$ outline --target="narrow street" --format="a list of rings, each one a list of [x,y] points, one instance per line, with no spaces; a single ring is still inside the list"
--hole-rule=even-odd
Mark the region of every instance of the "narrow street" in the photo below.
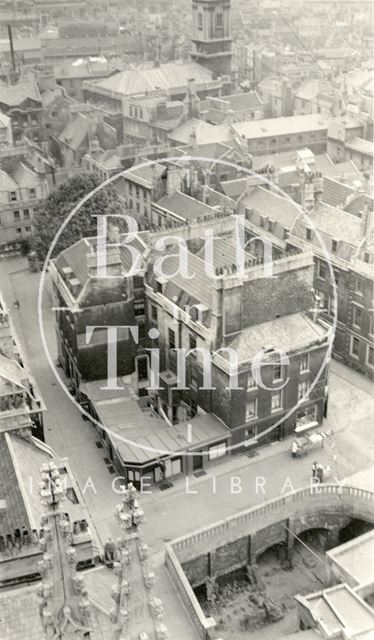
[[[49,366],[40,337],[37,313],[37,295],[40,274],[29,273],[25,259],[18,258],[0,263],[0,289],[9,307],[17,332],[28,357],[30,366],[36,378],[48,409],[45,418],[45,435],[47,443],[62,457],[68,457],[102,541],[118,535],[118,528],[112,511],[120,498],[112,488],[112,483],[116,476],[110,473],[104,461],[105,452],[96,445],[97,437],[94,429],[83,417],[62,389]],[[251,458],[241,455],[230,458],[210,469],[202,479],[191,478],[188,487],[185,479],[173,480],[174,487],[162,493],[158,490],[142,496],[146,519],[144,537],[154,553],[161,551],[164,541],[225,517],[278,495],[306,485],[310,482],[312,458],[292,459],[289,452],[290,441],[263,447],[255,458]],[[374,399],[370,393],[371,383],[333,360],[330,371],[329,415],[325,426],[334,430],[334,436],[318,454],[318,462],[332,466],[333,475],[341,479],[370,465],[373,452],[372,428],[370,414],[374,408]],[[45,331],[51,354],[56,362],[56,344],[54,332],[54,317],[51,300],[47,293],[43,301],[46,322]],[[13,303],[16,298],[22,301],[20,309],[14,310]],[[120,490],[121,480],[115,480],[114,486]]]

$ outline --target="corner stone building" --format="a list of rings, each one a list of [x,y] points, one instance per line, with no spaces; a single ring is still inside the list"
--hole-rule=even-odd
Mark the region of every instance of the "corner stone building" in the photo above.
[[[160,331],[161,379],[175,381],[179,372],[175,349],[186,349],[186,391],[165,387],[158,392],[158,403],[171,422],[177,421],[182,408],[189,419],[202,412],[212,414],[227,427],[227,437],[216,442],[207,460],[226,454],[228,445],[241,449],[275,440],[316,427],[322,422],[325,406],[327,372],[325,364],[330,332],[306,315],[313,305],[313,257],[311,253],[290,254],[273,262],[273,278],[264,277],[264,265],[248,254],[244,275],[239,276],[233,264],[235,257],[232,239],[219,238],[215,240],[214,263],[217,279],[210,278],[205,271],[201,249],[189,254],[189,270],[197,275],[189,280],[178,274],[164,282],[148,270],[146,281],[147,313],[150,325]],[[212,356],[212,389],[205,389],[203,349]],[[237,355],[238,381],[229,388],[236,365],[231,361],[228,348]],[[260,356],[261,385],[252,366]],[[206,464],[206,458],[196,455],[194,470]],[[178,260],[170,255],[168,267],[173,274]],[[289,358],[284,365],[280,359],[280,351]]]

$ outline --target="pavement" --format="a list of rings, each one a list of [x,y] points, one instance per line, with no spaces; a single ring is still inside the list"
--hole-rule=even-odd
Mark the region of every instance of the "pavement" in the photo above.
[[[260,448],[256,456],[237,455],[227,458],[210,468],[203,477],[173,480],[173,487],[162,492],[158,489],[142,494],[141,501],[147,517],[143,529],[144,537],[157,561],[161,562],[164,542],[286,492],[307,485],[310,481],[312,458],[292,459],[289,452],[290,440]],[[61,388],[49,366],[40,338],[37,313],[37,294],[40,274],[29,273],[25,258],[0,261],[0,289],[10,309],[19,337],[28,356],[30,366],[38,383],[48,410],[45,416],[45,440],[59,456],[68,458],[102,542],[109,537],[118,537],[119,529],[113,515],[114,507],[121,499],[114,489],[120,490],[121,480],[109,472],[104,460],[105,452],[96,445],[98,438],[94,427],[83,419],[82,415]],[[333,360],[330,365],[329,400],[329,414],[323,425],[324,429],[332,428],[335,434],[318,453],[318,462],[331,465],[333,478],[342,479],[370,466],[374,457],[372,422],[374,403],[371,381]],[[45,334],[53,360],[57,360],[52,297],[48,288],[42,302],[45,313]],[[15,298],[21,302],[20,310],[15,310],[12,305]],[[57,371],[63,378],[62,369]]]

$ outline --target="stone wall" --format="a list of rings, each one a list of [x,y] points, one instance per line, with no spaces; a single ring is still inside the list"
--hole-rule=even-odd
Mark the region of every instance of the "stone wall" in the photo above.
[[[275,499],[204,528],[186,536],[181,537],[166,545],[166,561],[171,577],[193,620],[201,638],[206,639],[212,637],[206,624],[211,623],[210,630],[214,629],[215,625],[211,618],[206,619],[191,586],[202,585],[209,576],[214,577],[254,562],[258,556],[271,546],[278,543],[286,544],[288,550],[292,549],[294,537],[309,529],[327,529],[331,532],[329,544],[336,544],[340,526],[344,526],[350,518],[358,518],[374,524],[374,493],[361,489],[330,484],[326,484],[314,489],[308,487]]]

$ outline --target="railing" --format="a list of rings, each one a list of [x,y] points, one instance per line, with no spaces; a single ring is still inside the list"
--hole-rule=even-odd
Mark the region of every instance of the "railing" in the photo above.
[[[337,496],[342,502],[355,501],[362,499],[372,505],[372,519],[374,523],[374,492],[354,487],[331,484],[309,486],[266,502],[259,506],[254,507],[198,530],[194,533],[180,537],[165,545],[165,562],[173,581],[194,624],[199,637],[203,640],[209,640],[216,624],[213,618],[207,618],[202,609],[185,574],[177,556],[177,552],[207,540],[211,540],[216,537],[218,542],[222,535],[242,524],[258,521],[263,523],[263,516],[273,513],[275,517],[282,509],[289,507],[291,514],[294,507],[299,508],[300,504],[304,512],[308,512],[308,503],[310,499],[315,504],[319,500]]]
[[[241,524],[253,521],[271,512],[273,512],[292,504],[303,502],[307,499],[317,500],[321,498],[330,495],[338,496],[342,499],[361,498],[374,502],[374,493],[363,489],[333,484],[324,484],[313,487],[309,486],[266,502],[257,507],[254,507],[200,529],[194,533],[185,535],[174,540],[170,543],[175,552],[192,546],[198,542],[216,537],[223,532],[236,527]],[[373,508],[373,522],[374,520],[374,506]]]

